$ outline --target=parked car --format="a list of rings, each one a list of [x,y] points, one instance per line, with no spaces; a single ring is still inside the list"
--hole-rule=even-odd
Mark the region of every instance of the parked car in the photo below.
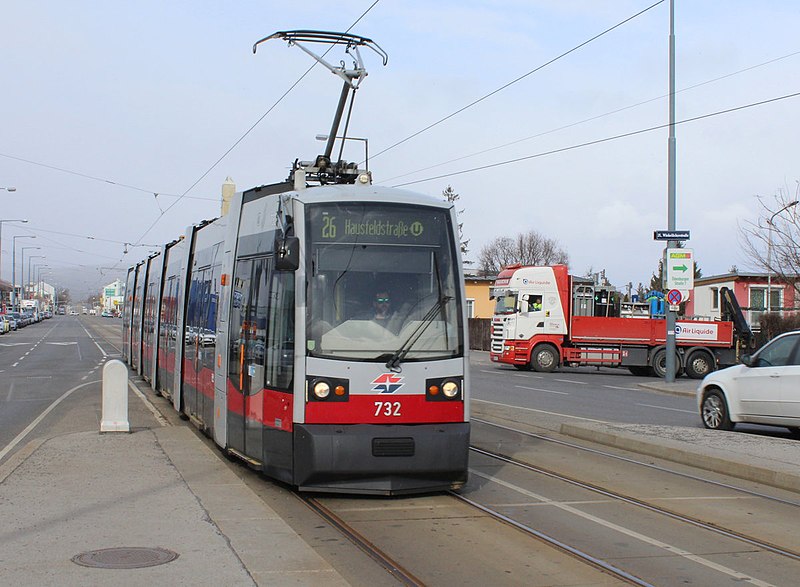
[[[10,321],[6,315],[0,315],[0,334],[4,334],[10,332],[11,328]]]
[[[10,330],[17,330],[18,326],[17,320],[12,312],[8,312],[2,316],[9,324]]]
[[[698,406],[705,428],[721,430],[732,430],[736,423],[743,422],[787,427],[796,436],[800,437],[800,329],[777,336],[752,355],[743,355],[741,364],[711,373],[702,380],[697,392]]]

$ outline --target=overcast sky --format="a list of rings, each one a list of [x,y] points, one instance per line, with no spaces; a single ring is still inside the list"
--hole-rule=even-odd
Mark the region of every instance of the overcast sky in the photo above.
[[[44,255],[56,279],[81,296],[123,275],[125,268],[181,234],[187,225],[218,215],[220,186],[229,175],[240,190],[285,179],[294,158],[311,159],[325,148],[314,136],[328,132],[341,85],[335,76],[317,66],[280,100],[314,62],[301,51],[280,41],[265,42],[253,56],[252,43],[276,31],[296,29],[347,30],[374,39],[390,56],[386,68],[371,51],[362,52],[369,74],[357,95],[349,136],[368,138],[375,184],[396,185],[438,197],[448,184],[459,194],[470,260],[494,237],[534,230],[557,240],[570,255],[573,273],[603,270],[617,287],[649,281],[664,246],[651,238],[654,230],[667,228],[667,128],[572,149],[563,149],[667,124],[669,2],[665,2],[457,114],[453,114],[652,5],[656,1],[534,0],[417,2],[412,0],[272,1],[90,1],[30,0],[4,4],[0,52],[0,187],[17,187],[17,192],[0,191],[3,219],[28,218],[29,224],[2,223],[2,278],[10,281],[12,236],[35,234],[37,239],[17,239],[17,255]],[[794,97],[681,124],[677,127],[677,228],[692,231],[689,244],[705,275],[723,274],[733,265],[754,270],[738,247],[738,224],[758,218],[757,194],[771,199],[781,188],[794,193],[798,181],[800,98]],[[677,121],[682,121],[800,92],[800,12],[795,1],[676,0]],[[345,157],[360,161],[364,143],[355,142]],[[395,147],[397,143],[451,115],[447,120]],[[463,171],[522,158],[519,162],[468,172]]]

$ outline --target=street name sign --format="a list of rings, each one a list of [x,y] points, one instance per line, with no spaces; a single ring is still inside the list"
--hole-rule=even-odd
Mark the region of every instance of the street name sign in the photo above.
[[[655,230],[654,233],[654,240],[674,241],[684,241],[690,239],[690,232],[687,230]]]

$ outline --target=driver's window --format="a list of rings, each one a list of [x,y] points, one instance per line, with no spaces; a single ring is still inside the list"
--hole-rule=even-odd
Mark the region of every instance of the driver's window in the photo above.
[[[787,336],[775,340],[760,351],[757,356],[756,367],[775,366],[785,366],[791,364],[792,352],[798,341],[798,336]]]

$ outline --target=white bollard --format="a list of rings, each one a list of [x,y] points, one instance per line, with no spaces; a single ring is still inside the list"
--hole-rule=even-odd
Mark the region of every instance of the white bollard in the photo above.
[[[100,432],[130,432],[128,417],[128,371],[126,366],[122,361],[114,359],[107,362],[103,367],[102,386],[102,416]]]

